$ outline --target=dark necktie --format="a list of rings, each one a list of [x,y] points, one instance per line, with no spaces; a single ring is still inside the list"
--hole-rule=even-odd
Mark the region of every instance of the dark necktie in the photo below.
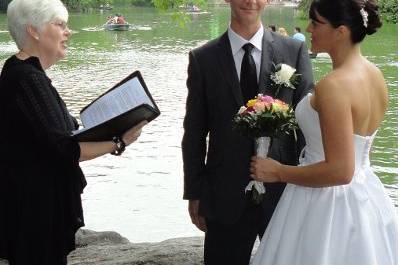
[[[257,78],[256,65],[253,57],[251,54],[251,52],[254,47],[251,43],[247,43],[241,47],[244,49],[245,53],[242,60],[240,78],[240,84],[242,92],[244,103],[246,104],[248,100],[253,99],[257,94],[258,86],[257,82]]]

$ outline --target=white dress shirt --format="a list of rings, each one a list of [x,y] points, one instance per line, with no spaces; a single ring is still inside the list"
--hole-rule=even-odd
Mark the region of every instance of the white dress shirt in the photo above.
[[[241,65],[245,51],[242,48],[242,46],[249,42],[254,45],[254,49],[252,51],[252,55],[256,65],[257,79],[258,82],[259,77],[261,62],[262,46],[262,42],[264,31],[262,24],[259,29],[251,39],[247,40],[242,37],[232,30],[232,29],[229,25],[228,31],[228,35],[230,42],[235,65],[239,80],[240,80]]]

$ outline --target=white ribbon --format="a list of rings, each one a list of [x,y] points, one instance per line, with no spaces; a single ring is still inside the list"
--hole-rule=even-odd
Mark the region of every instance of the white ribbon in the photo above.
[[[264,186],[263,183],[258,181],[253,180],[251,181],[250,181],[248,185],[247,185],[245,189],[245,193],[247,193],[247,192],[252,190],[253,186],[256,189],[259,194],[265,194],[266,191]]]
[[[256,155],[262,158],[266,158],[268,153],[269,148],[271,139],[270,137],[260,137],[255,139],[255,147]],[[254,180],[251,180],[245,189],[245,193],[252,190],[254,188],[261,196],[261,194],[265,194],[266,190],[262,182]]]

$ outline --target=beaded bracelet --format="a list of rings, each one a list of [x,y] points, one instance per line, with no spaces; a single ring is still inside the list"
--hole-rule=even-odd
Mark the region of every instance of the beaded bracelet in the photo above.
[[[113,141],[116,145],[116,150],[110,153],[113,155],[118,156],[120,156],[125,150],[126,144],[122,139],[121,137],[117,136],[116,136],[112,138],[112,143]]]

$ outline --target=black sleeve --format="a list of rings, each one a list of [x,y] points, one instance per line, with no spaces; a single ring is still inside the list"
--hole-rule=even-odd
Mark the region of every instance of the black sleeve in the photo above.
[[[63,102],[45,74],[40,72],[27,72],[17,81],[16,88],[16,106],[19,111],[27,122],[27,128],[21,128],[28,134],[29,138],[32,136],[42,150],[53,156],[71,161],[78,162],[80,155],[80,147],[77,141],[71,137],[71,131],[75,126]]]
[[[208,132],[207,110],[207,106],[205,93],[205,89],[197,60],[191,51],[189,55],[188,76],[187,82],[188,94],[186,104],[186,113],[184,121],[184,133],[182,141],[182,150],[184,169],[184,193],[183,198],[188,200],[199,199],[201,192],[203,179],[203,175],[205,168],[206,146],[206,139]]]

